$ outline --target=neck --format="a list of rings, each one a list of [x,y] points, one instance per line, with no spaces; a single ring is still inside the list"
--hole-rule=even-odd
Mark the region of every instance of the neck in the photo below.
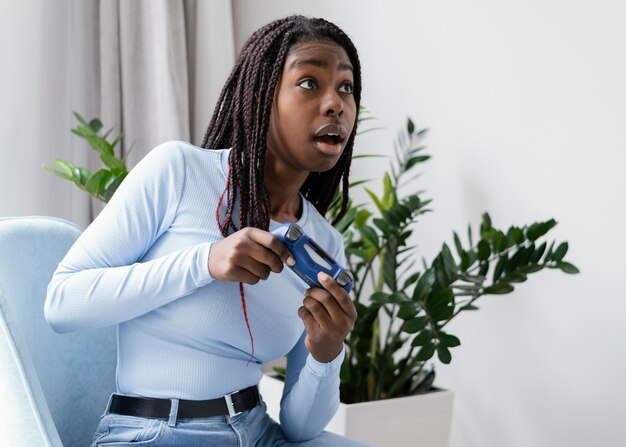
[[[265,171],[265,185],[269,195],[270,201],[270,218],[275,221],[280,222],[294,222],[298,220],[302,214],[302,205],[299,193],[300,189],[308,176],[308,172],[304,171],[298,173],[284,166],[267,161]]]

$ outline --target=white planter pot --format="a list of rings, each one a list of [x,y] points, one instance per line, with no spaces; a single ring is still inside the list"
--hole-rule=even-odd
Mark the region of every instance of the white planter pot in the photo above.
[[[448,390],[437,390],[425,394],[407,397],[354,404],[341,403],[337,412],[326,428],[327,431],[343,435],[366,442],[376,447],[418,446],[423,447],[448,447],[452,415],[453,393]],[[269,416],[278,421],[283,382],[265,373],[260,383],[260,392],[267,405]]]

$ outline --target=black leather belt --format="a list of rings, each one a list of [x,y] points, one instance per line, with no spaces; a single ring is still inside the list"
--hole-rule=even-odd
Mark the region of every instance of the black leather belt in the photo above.
[[[198,401],[190,400],[179,400],[177,415],[177,419],[201,418],[214,416],[227,415],[233,417],[256,406],[260,400],[257,386],[252,386],[215,399]],[[171,411],[171,400],[165,399],[143,398],[113,394],[108,411],[116,414],[149,418],[168,419]]]

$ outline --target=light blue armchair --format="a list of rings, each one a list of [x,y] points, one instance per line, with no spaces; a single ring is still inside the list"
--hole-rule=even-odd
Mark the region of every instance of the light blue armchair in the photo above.
[[[47,286],[57,265],[81,232],[80,228],[64,220],[48,217],[16,217],[0,219],[0,406],[0,446],[23,447],[53,446],[78,447],[88,446],[109,396],[115,389],[116,341],[115,328],[60,335],[53,332],[44,319],[44,304]]]

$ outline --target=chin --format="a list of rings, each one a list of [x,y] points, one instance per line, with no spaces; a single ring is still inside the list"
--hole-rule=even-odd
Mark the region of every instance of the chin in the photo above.
[[[311,168],[311,172],[320,172],[318,173],[326,172],[331,170],[335,167],[341,156],[341,154],[339,155],[322,159]]]

